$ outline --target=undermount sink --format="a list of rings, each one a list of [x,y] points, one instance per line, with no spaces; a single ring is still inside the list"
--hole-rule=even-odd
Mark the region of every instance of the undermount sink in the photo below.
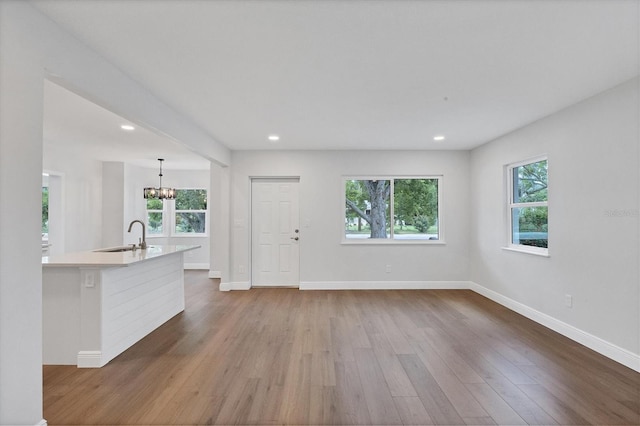
[[[133,246],[120,246],[122,247],[117,247],[109,248],[94,250],[94,252],[120,252],[131,251],[133,250]]]

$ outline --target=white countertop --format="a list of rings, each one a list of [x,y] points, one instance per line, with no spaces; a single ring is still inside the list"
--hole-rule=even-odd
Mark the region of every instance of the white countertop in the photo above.
[[[172,254],[196,249],[202,247],[199,245],[150,245],[144,250],[138,249],[134,251],[113,252],[95,251],[87,251],[72,253],[66,253],[61,255],[47,256],[42,257],[42,267],[101,267],[128,266],[139,262]]]

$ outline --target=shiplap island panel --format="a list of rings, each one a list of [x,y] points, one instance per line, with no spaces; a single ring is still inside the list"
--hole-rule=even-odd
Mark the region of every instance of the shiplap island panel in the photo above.
[[[183,253],[200,246],[151,246],[144,250],[117,252],[90,251],[43,258],[43,364],[74,365],[81,367],[101,367],[172,317],[184,310],[184,266]]]

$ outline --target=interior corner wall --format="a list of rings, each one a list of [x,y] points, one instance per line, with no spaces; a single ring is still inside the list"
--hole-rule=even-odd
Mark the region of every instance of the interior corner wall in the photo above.
[[[469,153],[464,151],[236,151],[232,153],[231,180],[231,281],[245,287],[251,281],[250,268],[250,183],[252,177],[281,177],[294,176],[300,178],[300,281],[310,286],[322,284],[330,287],[345,288],[377,282],[383,286],[398,283],[435,282],[457,283],[468,280],[469,232]],[[405,176],[412,175],[442,175],[442,219],[446,244],[396,244],[392,245],[372,244],[341,244],[344,231],[343,176],[349,175]],[[391,273],[386,273],[386,265],[391,265]]]
[[[0,2],[0,125],[0,236],[0,338],[0,425],[37,424],[42,420],[42,290],[41,251],[38,247],[41,243],[42,132],[44,75],[41,59],[34,49],[38,44],[38,21],[22,26],[22,16],[18,2]]]
[[[470,278],[481,288],[526,308],[530,312],[585,337],[588,342],[607,347],[624,358],[626,353],[635,364],[640,353],[639,234],[639,121],[638,79],[634,79],[473,150],[471,154],[471,253]],[[541,155],[548,155],[549,201],[549,258],[503,250],[507,241],[506,182],[504,165]],[[572,295],[573,307],[565,306],[565,295]]]
[[[102,162],[102,186],[101,190],[103,207],[100,216],[102,220],[102,240],[100,244],[90,248],[91,249],[102,247],[113,247],[122,245],[122,241],[124,222],[124,191],[125,187],[124,178],[124,163],[120,162]]]
[[[122,245],[136,243],[141,235],[141,230],[136,226],[135,234],[133,228],[131,233],[128,232],[128,228],[131,222],[137,219],[146,223],[146,213],[145,204],[143,196],[143,189],[146,186],[143,182],[148,173],[147,170],[127,163],[123,163],[123,188],[122,195],[123,203],[121,211],[122,217],[122,223],[120,229],[119,227],[121,239],[117,245]]]

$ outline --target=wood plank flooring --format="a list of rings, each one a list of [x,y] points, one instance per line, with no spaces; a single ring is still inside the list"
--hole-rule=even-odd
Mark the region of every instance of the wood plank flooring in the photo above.
[[[463,425],[527,425],[640,424],[640,375],[604,357],[470,291],[300,291],[292,289],[258,289],[226,293],[217,291],[217,282],[208,279],[205,271],[186,271],[186,311],[177,316],[101,369],[79,369],[68,366],[44,366],[44,415],[50,425],[194,425],[206,424],[291,425]]]

